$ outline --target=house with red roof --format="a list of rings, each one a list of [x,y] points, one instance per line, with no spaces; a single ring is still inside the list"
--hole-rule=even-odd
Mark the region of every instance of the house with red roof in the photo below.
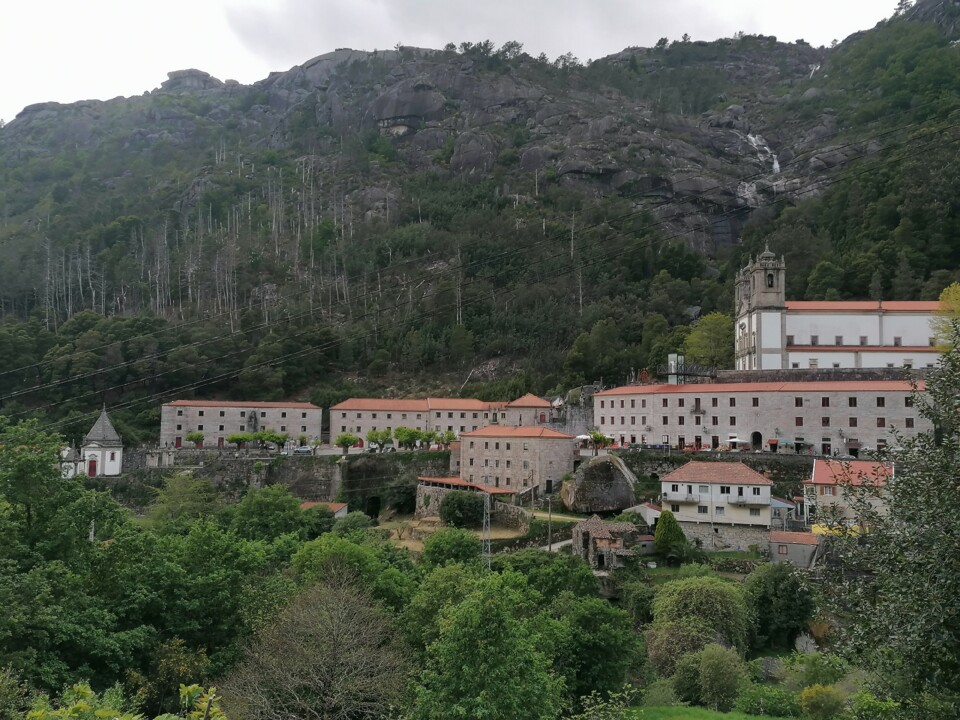
[[[811,567],[817,554],[821,537],[809,532],[799,532],[771,531],[769,539],[769,551],[771,563],[782,563],[786,562],[800,568],[807,569]]]
[[[751,546],[765,546],[771,522],[771,480],[742,463],[717,461],[692,461],[661,477],[662,508],[672,513],[689,539],[700,540],[705,550],[747,550]]]
[[[811,523],[819,524],[841,522],[848,524],[857,524],[862,520],[853,502],[854,495],[875,510],[884,508],[884,489],[894,478],[895,468],[893,464],[886,464],[875,461],[823,459],[818,458],[814,462],[810,477],[803,482],[805,519]]]
[[[317,506],[326,508],[332,512],[334,518],[338,518],[345,517],[348,513],[348,503],[315,501],[305,501],[300,504],[301,511]]]

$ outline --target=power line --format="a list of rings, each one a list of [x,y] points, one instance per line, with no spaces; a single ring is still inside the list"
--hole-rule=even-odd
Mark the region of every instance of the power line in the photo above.
[[[192,390],[217,383],[246,371],[273,365],[284,360],[299,358],[335,347],[341,343],[342,339],[334,339],[330,343],[294,352],[241,369],[227,372],[212,378],[204,379],[175,388],[165,390],[144,398],[139,398],[112,406],[116,409],[150,401],[182,391]],[[621,251],[617,248],[606,254],[596,254],[588,261],[580,264],[580,268],[593,266],[607,261],[610,257],[615,256]],[[694,229],[656,240],[652,239],[647,243],[651,247],[655,244],[664,243],[695,231]],[[800,195],[822,190],[823,183],[817,181],[804,190],[798,191],[794,194]],[[57,405],[59,403],[53,403],[14,414],[10,417],[16,417]],[[857,177],[875,171],[876,168],[872,167],[858,172],[847,171],[848,176]],[[567,251],[563,250],[536,262],[542,262],[566,255]],[[75,417],[48,425],[48,427],[57,427],[80,419]],[[87,395],[117,389],[131,383],[119,385],[97,391],[90,391]],[[567,268],[551,275],[555,277],[570,274],[574,268]],[[832,179],[826,183],[827,187],[847,179],[845,174],[844,177]],[[442,311],[436,310],[419,315],[421,320]],[[706,225],[716,224],[726,219],[722,216]],[[943,129],[944,131],[960,125],[958,123]],[[358,337],[369,337],[375,333],[371,332]],[[627,234],[621,231],[614,234],[622,236]],[[93,412],[79,417],[91,416],[97,413]],[[937,141],[930,140],[924,148]],[[884,162],[891,162],[902,158],[894,158]],[[783,198],[775,200],[772,204],[783,201]],[[959,138],[946,141],[951,143],[956,142]],[[179,368],[167,372],[175,372],[184,368]],[[517,291],[513,290],[508,293],[514,295]],[[741,212],[738,209],[730,212]],[[552,276],[547,276],[542,282]],[[213,362],[221,357],[207,362]]]
[[[89,353],[101,349],[152,337],[165,333],[173,333],[195,324],[209,322],[217,318],[234,314],[231,310],[206,316],[174,326],[93,347],[80,351],[65,354],[49,360],[44,359],[31,364],[8,370],[0,371],[0,377],[32,368],[39,367],[84,353]],[[718,203],[705,195],[713,191],[729,189],[734,182],[738,186],[743,183],[769,176],[772,173],[760,172],[725,183],[721,183],[700,191],[697,199],[723,207]],[[888,135],[908,129],[919,124],[915,121],[870,137],[863,138],[829,150],[832,152],[878,140]],[[529,245],[516,247],[493,257],[476,261],[460,268],[461,271],[474,265],[481,265],[515,254],[528,251],[534,247],[556,239],[555,237]],[[279,322],[288,322],[316,313],[311,309],[282,319],[273,323],[267,322],[239,331],[239,335],[275,326]],[[581,232],[589,231],[619,220],[624,220],[645,212],[643,208],[581,228]],[[672,187],[672,184],[663,183],[643,191],[628,195],[618,196],[622,199],[635,199],[648,196],[657,190]],[[227,338],[236,336],[238,332],[232,332],[227,334],[177,347],[197,347]],[[377,271],[393,270],[411,263],[424,261],[422,257],[412,257],[405,260],[399,261]],[[106,372],[109,368],[101,368],[73,378],[68,378],[57,382],[61,384],[77,379],[98,375]],[[814,156],[825,151],[818,149],[812,149],[795,157],[790,164],[794,164],[805,155]],[[6,399],[31,392],[35,388],[30,388],[1,396],[0,400]],[[674,218],[668,218],[637,230],[641,231],[667,224]],[[159,354],[119,364],[125,366],[148,359],[159,359],[163,354]],[[675,198],[659,204],[657,208],[678,204],[685,200]],[[292,294],[288,299],[292,299],[313,292],[313,287]],[[356,275],[348,281],[352,284],[369,279],[368,275]],[[373,291],[359,295],[355,300],[373,295]],[[835,136],[844,132],[839,129],[828,137]],[[703,178],[702,170],[692,177]],[[891,117],[901,113],[892,113],[884,117]],[[917,107],[936,102],[932,100]],[[879,124],[880,118],[874,122]]]

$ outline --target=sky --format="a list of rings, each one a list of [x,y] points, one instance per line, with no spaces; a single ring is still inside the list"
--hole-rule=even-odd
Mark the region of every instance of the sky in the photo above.
[[[771,35],[790,41],[801,38],[814,45],[829,45],[892,14],[896,0],[668,0],[662,2],[651,0],[21,0],[6,8],[0,28],[0,119],[10,121],[25,105],[52,100],[62,102],[136,95],[159,87],[169,71],[190,68],[205,70],[216,77],[250,83],[340,47],[369,50],[391,48],[398,44],[440,48],[449,42],[492,40],[497,44],[517,39],[532,56],[544,51],[551,59],[569,51],[584,61],[614,53],[630,46],[651,46],[661,37],[679,39],[685,32],[697,41],[731,36],[738,31]]]

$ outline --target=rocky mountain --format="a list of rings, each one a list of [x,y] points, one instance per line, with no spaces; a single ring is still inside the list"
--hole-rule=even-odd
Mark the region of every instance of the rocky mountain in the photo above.
[[[6,382],[73,377],[78,346],[101,347],[118,325],[149,314],[172,333],[156,354],[162,364],[185,340],[183,324],[227,328],[241,348],[230,361],[203,347],[188,380],[224,390],[212,367],[246,373],[262,395],[297,392],[318,381],[287,370],[281,361],[311,332],[329,333],[329,367],[375,375],[484,367],[543,391],[562,381],[623,377],[683,342],[687,324],[700,313],[729,309],[731,267],[766,243],[789,256],[794,295],[933,294],[957,267],[951,243],[952,210],[924,214],[918,187],[952,205],[952,179],[927,162],[923,133],[948,133],[957,95],[956,0],[925,0],[898,17],[829,49],[757,35],[629,49],[583,66],[569,54],[552,62],[525,54],[517,43],[371,52],[340,49],[248,86],[193,70],[173,71],[160,87],[135,98],[30,105],[0,131],[0,313],[11,328],[35,322],[18,351],[37,361],[67,355]],[[184,373],[165,367],[120,378],[122,389],[175,386]],[[951,137],[940,135],[939,163],[952,158]],[[102,353],[91,351],[90,367],[114,367]]]

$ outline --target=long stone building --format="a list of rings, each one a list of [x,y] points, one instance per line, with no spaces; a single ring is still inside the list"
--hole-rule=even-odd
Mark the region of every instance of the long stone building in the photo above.
[[[487,402],[469,398],[433,398],[411,399],[350,398],[330,408],[330,437],[343,433],[353,433],[364,439],[370,430],[393,430],[403,427],[425,431],[452,432],[458,436],[491,425],[520,426],[538,426],[552,421],[553,407],[548,401],[530,394],[509,402]]]
[[[533,494],[538,497],[559,488],[564,476],[573,472],[574,465],[575,437],[548,428],[531,426],[511,427],[491,425],[462,435],[460,445],[460,477],[465,481],[495,488],[512,488],[522,494],[530,488],[536,488]]]
[[[931,428],[914,406],[911,382],[879,379],[875,381],[826,381],[642,385],[619,387],[597,393],[593,398],[596,427],[622,445],[643,444],[681,448],[786,451],[830,455],[839,454],[856,456],[865,448],[875,449],[893,443],[893,429],[908,436]],[[920,380],[917,388],[923,391],[924,383]]]
[[[203,445],[209,447],[224,447],[227,443],[226,437],[234,434],[264,430],[288,434],[293,441],[305,435],[307,443],[319,443],[321,435],[322,409],[310,403],[284,402],[260,402],[196,400],[178,400],[163,405],[161,409],[161,422],[160,445],[165,448],[177,448],[187,443],[185,438],[188,433],[199,432],[204,435]]]
[[[767,251],[740,271],[736,281],[735,367],[740,370],[832,368],[927,368],[935,365],[939,355],[931,322],[939,305],[937,301],[787,301],[785,292],[786,270],[784,260]]]

